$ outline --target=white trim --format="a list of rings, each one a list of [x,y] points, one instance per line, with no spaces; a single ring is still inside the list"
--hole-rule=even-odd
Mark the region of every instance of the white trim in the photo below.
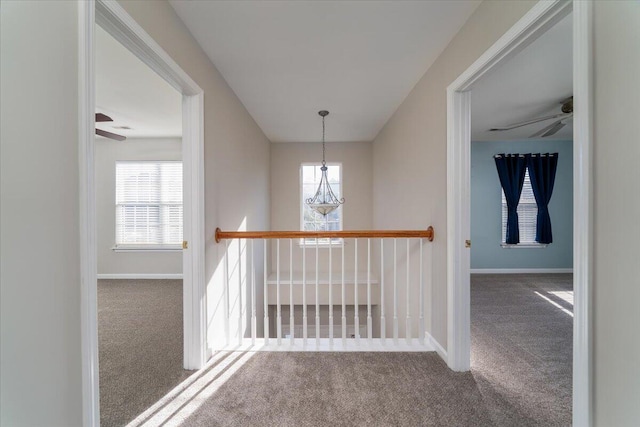
[[[295,286],[302,286],[304,282],[309,286],[315,285],[315,281],[312,283],[308,280],[303,279],[303,275],[299,272],[294,271],[292,280],[280,281],[280,286],[288,286],[291,284]],[[366,271],[358,271],[357,274],[351,272],[344,274],[344,281],[345,285],[354,285],[356,282],[356,277],[367,277],[367,272]],[[319,273],[317,283],[322,286],[329,286],[329,275],[326,273]],[[267,281],[268,285],[278,285],[277,273],[273,273],[268,276]],[[336,287],[340,286],[342,282],[340,274],[333,274],[332,277],[331,283]],[[369,274],[369,282],[373,285],[379,285],[379,279],[373,274]],[[289,277],[291,273],[287,272],[281,272],[282,277]]]
[[[427,340],[422,345],[417,338],[408,340],[400,339],[396,342],[388,338],[384,341],[379,338],[365,339],[349,339],[345,340],[339,339],[334,339],[332,344],[330,338],[321,338],[316,341],[315,339],[294,338],[293,343],[288,339],[283,339],[280,345],[277,339],[271,339],[266,342],[263,338],[256,338],[254,345],[251,338],[243,338],[241,343],[231,344],[221,349],[221,351],[272,352],[307,352],[311,351],[324,352],[421,352],[436,351]]]
[[[470,269],[470,274],[551,274],[570,273],[574,272],[572,268],[505,268],[503,269]]]
[[[128,245],[124,244],[126,245],[121,245],[112,247],[111,250],[114,252],[148,252],[152,253],[156,252],[180,252],[184,249],[179,245],[171,245],[152,247],[147,247],[132,245]]]
[[[131,280],[154,279],[158,280],[161,279],[173,279],[171,280],[183,279],[183,274],[179,273],[175,274],[168,273],[164,274],[148,273],[137,273],[111,274],[107,273],[105,274],[97,274],[97,279],[127,280]]]
[[[470,140],[468,136],[470,121],[470,91],[476,81],[492,69],[524,48],[574,9],[573,22],[573,90],[575,110],[574,125],[574,288],[575,302],[573,361],[573,426],[590,426],[592,422],[591,307],[592,211],[592,123],[593,95],[592,68],[593,54],[592,1],[551,0],[540,1],[447,88],[447,274],[448,364],[451,369],[461,371],[470,369],[470,292],[468,280],[470,272],[469,254],[464,245],[470,234],[469,165]]]
[[[95,22],[99,25],[131,52],[183,95],[199,95],[203,93],[202,89],[181,68],[122,7],[116,0],[95,0]]]
[[[95,130],[95,110],[94,37],[95,3],[78,0],[78,81],[79,159],[79,196],[80,202],[79,211],[80,233],[81,305],[82,409],[82,421],[84,426],[99,426],[100,422],[97,315],[97,227],[95,197],[94,148]]]
[[[513,244],[501,243],[500,246],[504,249],[542,249],[546,248],[549,244],[531,243],[523,243]]]
[[[470,90],[475,83],[499,63],[508,59],[520,52],[564,17],[571,12],[572,1],[567,0],[541,0],[497,41],[485,52],[447,88],[447,92],[462,92]]]
[[[470,92],[454,92],[448,87],[447,92],[447,132],[448,136],[447,157],[447,312],[447,364],[453,371],[468,371],[470,367],[470,250],[465,245],[465,240],[470,239],[470,107],[471,103]],[[458,143],[458,141],[468,141],[467,145]]]
[[[319,249],[343,249],[345,245],[344,239],[342,239],[338,242],[333,243],[327,244],[329,243],[318,244],[317,247]],[[313,249],[317,248],[315,243],[305,243],[301,241],[304,239],[297,239],[298,243],[297,244],[299,248],[304,248]]]
[[[446,364],[447,362],[447,352],[444,348],[432,335],[427,332],[425,332],[425,338],[426,342],[434,348],[437,353]]]
[[[184,239],[189,242],[189,249],[183,251],[184,277],[183,297],[184,309],[184,345],[185,351],[184,368],[197,369],[204,365],[207,353],[206,336],[206,299],[204,277],[204,116],[203,91],[115,0],[77,1],[79,14],[79,42],[78,51],[79,73],[79,154],[80,167],[79,186],[80,193],[81,307],[83,406],[83,426],[99,426],[98,347],[97,324],[97,274],[96,217],[94,172],[94,114],[95,110],[94,35],[96,22],[183,95],[183,170],[186,193],[184,215]]]
[[[574,257],[574,318],[573,341],[573,425],[589,427],[593,424],[592,385],[593,372],[592,363],[592,309],[591,305],[593,229],[592,217],[593,207],[592,183],[593,111],[593,1],[575,1],[573,15],[573,75],[575,115],[573,119],[574,135],[573,151],[574,189],[573,199],[574,221],[573,235],[574,239],[573,251]]]
[[[184,218],[183,231],[184,240],[189,242],[188,249],[184,250],[183,263],[184,282],[192,285],[183,287],[184,325],[184,369],[199,369],[205,364],[207,357],[206,308],[206,297],[204,261],[205,244],[204,240],[205,232],[204,209],[204,94],[200,93],[193,96],[183,96],[183,163],[184,183],[188,182],[183,193]],[[184,143],[185,139],[192,142],[189,144]]]
[[[474,83],[493,68],[522,50],[548,29],[570,12],[571,3],[565,0],[540,1],[447,88],[447,209],[448,269],[447,282],[448,308],[447,312],[448,324],[448,366],[455,371],[466,371],[470,369],[470,290],[469,286],[470,252],[465,246],[465,240],[470,238],[470,133],[471,118],[470,113],[471,96],[470,91]]]
[[[184,369],[198,369],[204,365],[206,358],[206,300],[204,281],[204,114],[203,91],[179,66],[133,19],[116,0],[97,0],[96,5],[96,22],[170,84],[183,94],[183,120],[182,153],[184,184],[183,200],[184,212],[183,237],[189,244],[189,249],[183,251],[183,266],[184,342]]]

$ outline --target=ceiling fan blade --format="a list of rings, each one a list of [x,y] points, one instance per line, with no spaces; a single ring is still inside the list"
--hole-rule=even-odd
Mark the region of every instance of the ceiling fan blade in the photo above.
[[[98,135],[111,139],[115,140],[122,141],[126,140],[126,137],[124,136],[113,133],[99,129],[95,129],[95,133]]]
[[[95,122],[109,122],[113,121],[110,117],[102,113],[96,113],[95,116]]]
[[[545,137],[553,135],[556,133],[566,125],[567,124],[563,122],[559,122],[551,129],[547,132],[542,135],[541,137]]]
[[[570,113],[560,113],[552,115],[541,117],[522,122],[516,123],[502,127],[497,127],[489,129],[489,131],[505,131],[532,124],[547,120],[556,119],[563,119],[572,114]]]
[[[542,137],[544,137],[552,135],[559,131],[559,130],[565,126],[565,125],[566,124],[561,121],[557,121],[533,134],[529,136],[529,138]]]

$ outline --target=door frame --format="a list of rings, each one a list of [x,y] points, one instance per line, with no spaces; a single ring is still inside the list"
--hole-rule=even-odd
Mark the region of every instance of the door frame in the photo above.
[[[81,307],[83,418],[83,426],[100,426],[99,405],[98,335],[97,320],[97,262],[94,128],[95,124],[95,56],[94,44],[95,24],[99,25],[182,94],[182,121],[183,125],[182,150],[184,189],[183,195],[184,215],[183,233],[189,249],[183,250],[183,289],[184,369],[200,369],[204,364],[207,356],[206,333],[206,306],[204,260],[204,92],[190,77],[143,29],[116,0],[77,1],[79,37],[78,55],[79,139],[79,163],[81,278]]]
[[[573,64],[574,125],[573,251],[574,295],[573,356],[573,426],[590,426],[592,422],[592,338],[591,334],[592,230],[592,139],[593,85],[592,81],[593,43],[593,5],[591,1],[552,0],[539,2],[447,88],[447,341],[447,364],[454,371],[466,371],[470,370],[470,251],[465,245],[465,240],[470,239],[470,161],[471,89],[480,78],[522,50],[569,13],[573,13]]]

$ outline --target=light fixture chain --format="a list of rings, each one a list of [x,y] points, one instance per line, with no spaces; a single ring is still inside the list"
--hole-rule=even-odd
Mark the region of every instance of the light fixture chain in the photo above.
[[[322,136],[323,156],[323,160],[322,162],[323,166],[326,166],[325,157],[325,118],[323,115],[322,120],[323,132]]]

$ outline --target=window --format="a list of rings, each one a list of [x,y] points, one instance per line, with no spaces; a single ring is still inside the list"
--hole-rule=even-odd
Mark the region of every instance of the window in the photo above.
[[[326,230],[335,231],[342,230],[342,216],[343,208],[342,206],[325,216],[314,211],[307,205],[306,200],[314,197],[319,185],[321,177],[321,163],[315,164],[303,164],[300,171],[301,193],[301,231],[322,231]],[[341,198],[342,194],[341,189],[342,185],[341,164],[331,164],[327,163],[327,176],[332,189],[337,198]],[[332,244],[341,244],[343,239],[320,239],[318,243],[323,245]],[[300,244],[315,244],[317,239],[304,239]]]
[[[535,240],[536,230],[537,206],[531,185],[528,168],[525,173],[525,179],[520,199],[517,210],[518,214],[519,233],[520,239],[520,244],[527,245],[539,245]],[[507,211],[507,204],[503,191],[502,194],[502,240],[503,246],[506,239]]]
[[[165,249],[180,248],[183,238],[182,170],[182,161],[117,161],[116,169],[116,248],[133,249]]]

